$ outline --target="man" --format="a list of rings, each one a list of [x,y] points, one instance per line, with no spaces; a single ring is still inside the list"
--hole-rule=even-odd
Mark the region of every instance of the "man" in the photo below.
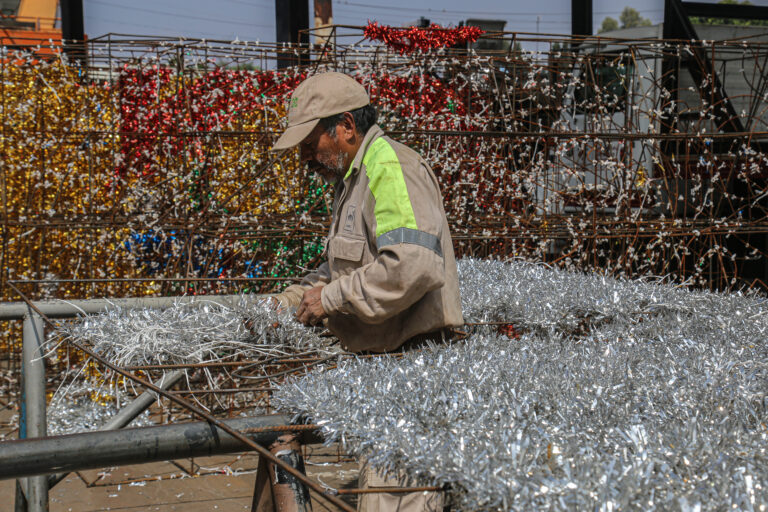
[[[376,124],[376,113],[363,86],[347,75],[331,72],[312,76],[299,85],[289,101],[288,127],[273,147],[273,151],[299,146],[302,161],[336,188],[327,247],[327,261],[297,284],[288,288],[277,298],[285,305],[297,307],[298,320],[314,326],[327,318],[327,325],[347,350],[381,352],[395,350],[414,337],[441,339],[443,329],[463,325],[454,252],[437,180],[429,166],[416,152],[386,136]]]
[[[382,352],[396,350],[405,344],[445,339],[447,329],[463,324],[454,251],[438,183],[430,167],[415,151],[387,137],[375,123],[377,114],[364,87],[351,77],[340,73],[330,72],[311,76],[297,87],[289,101],[288,126],[272,150],[283,150],[299,145],[301,160],[336,189],[326,250],[328,261],[277,297],[283,305],[297,307],[297,318],[309,326],[325,321],[347,350]],[[424,497],[394,495],[362,495],[369,509],[422,509],[430,507]],[[366,470],[362,478],[373,486],[390,486],[394,483]]]

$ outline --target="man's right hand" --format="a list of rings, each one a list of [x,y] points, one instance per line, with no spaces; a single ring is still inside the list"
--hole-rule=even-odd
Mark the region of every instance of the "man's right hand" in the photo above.
[[[307,326],[315,326],[322,322],[322,320],[328,316],[322,305],[321,298],[321,294],[323,286],[320,286],[307,290],[304,294],[296,313],[296,318],[302,323]]]

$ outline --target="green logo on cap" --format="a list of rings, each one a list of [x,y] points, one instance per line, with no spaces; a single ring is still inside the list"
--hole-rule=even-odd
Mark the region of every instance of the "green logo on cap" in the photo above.
[[[290,108],[296,108],[298,104],[298,99],[294,97],[292,97],[290,103]]]

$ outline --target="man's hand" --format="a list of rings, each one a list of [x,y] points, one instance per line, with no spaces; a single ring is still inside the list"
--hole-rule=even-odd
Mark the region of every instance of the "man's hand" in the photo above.
[[[327,315],[322,305],[321,296],[322,286],[307,290],[304,294],[296,314],[296,318],[305,325],[310,326],[318,325]]]

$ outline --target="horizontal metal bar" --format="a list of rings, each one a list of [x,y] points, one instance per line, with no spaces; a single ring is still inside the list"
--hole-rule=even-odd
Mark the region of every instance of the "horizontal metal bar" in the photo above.
[[[325,357],[306,357],[302,358],[292,357],[286,358],[273,358],[258,360],[226,361],[214,361],[201,363],[169,364],[144,365],[126,366],[122,368],[128,371],[166,370],[196,368],[208,368],[256,365],[262,366],[279,366],[289,364],[313,362],[317,362],[326,359]]]
[[[240,303],[244,297],[254,302],[267,296],[258,294],[244,295],[217,295],[195,296],[123,298],[106,299],[66,300],[37,301],[33,304],[44,314],[50,318],[69,318],[84,314],[92,314],[99,313],[111,307],[132,308],[166,308],[178,303],[186,304],[195,302],[228,306],[234,306]],[[0,320],[15,320],[22,319],[28,312],[28,306],[23,302],[0,303]]]
[[[277,388],[271,387],[253,387],[249,388],[231,388],[221,389],[199,390],[190,389],[186,390],[170,391],[171,394],[180,395],[190,395],[221,394],[232,394],[250,392],[264,392],[273,391]]]
[[[437,492],[446,490],[442,487],[436,486],[424,486],[420,487],[380,487],[360,488],[338,489],[333,492],[338,495],[372,494],[382,493],[393,494],[402,494],[420,492]]]
[[[235,282],[288,281],[300,281],[302,278],[284,277],[256,277],[252,278],[234,277],[186,278],[98,278],[66,279],[46,279],[8,280],[15,284],[48,284],[71,283],[102,283],[125,282],[210,282]]]
[[[183,458],[209,456],[248,450],[247,446],[229,434],[206,422],[193,422],[170,425],[84,433],[40,438],[33,440],[14,440],[0,443],[0,479],[7,479],[124,465],[163,461]],[[283,415],[264,416],[234,419],[223,421],[229,426],[240,431],[246,431],[248,436],[259,444],[268,446],[281,434],[280,427],[290,427],[290,417]],[[312,432],[302,432],[303,440],[308,443],[322,442],[320,438]]]
[[[400,136],[404,135],[421,136],[449,136],[474,138],[481,137],[513,139],[526,138],[585,139],[637,139],[660,140],[714,139],[734,139],[765,140],[768,136],[768,131],[741,131],[725,133],[678,132],[672,133],[640,132],[627,133],[600,131],[515,131],[487,130],[483,131],[475,130],[388,130],[385,135]],[[146,138],[157,139],[171,137],[201,137],[213,135],[242,136],[236,132],[165,132],[161,133],[94,131],[86,132],[52,132],[58,135],[73,137],[84,137],[90,135],[120,135],[125,137]],[[52,130],[23,130],[10,133],[21,135],[38,134],[51,134]],[[755,9],[768,9],[767,7],[750,6]],[[690,42],[679,38],[677,41],[688,43]],[[737,6],[728,4],[728,8],[732,9]],[[752,12],[751,8],[740,12]],[[600,43],[605,45],[608,39]]]

